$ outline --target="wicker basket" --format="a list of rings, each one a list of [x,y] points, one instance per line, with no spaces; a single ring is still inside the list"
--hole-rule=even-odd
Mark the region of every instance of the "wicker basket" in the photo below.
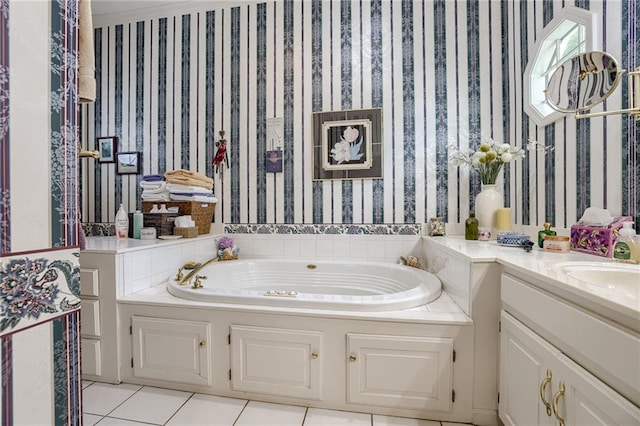
[[[213,215],[215,208],[215,203],[207,203],[188,201],[180,201],[158,202],[142,201],[143,214],[149,212],[152,208],[154,203],[155,205],[165,204],[167,208],[172,207],[179,207],[179,216],[190,215],[195,222],[197,229],[199,235],[211,233],[210,231]]]
[[[173,235],[174,225],[175,218],[179,215],[175,213],[148,213],[143,215],[143,227],[154,227],[156,230],[156,236],[169,235]]]
[[[179,235],[183,237],[184,238],[192,238],[198,236],[198,229],[195,227],[188,227],[190,228],[182,227],[174,227],[173,232],[174,235]]]

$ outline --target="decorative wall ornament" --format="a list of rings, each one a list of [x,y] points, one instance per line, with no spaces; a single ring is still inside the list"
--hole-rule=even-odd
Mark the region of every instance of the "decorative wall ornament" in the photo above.
[[[308,235],[416,235],[421,235],[422,229],[421,224],[331,224],[327,225],[321,224],[226,224],[223,231],[228,234],[290,234],[297,235],[301,234]]]
[[[336,179],[370,179],[382,177],[382,109],[375,109],[323,112],[313,113],[313,180]]]

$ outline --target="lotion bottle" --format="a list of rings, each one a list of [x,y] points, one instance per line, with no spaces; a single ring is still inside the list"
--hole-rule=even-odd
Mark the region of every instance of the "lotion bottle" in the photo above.
[[[128,238],[129,224],[128,215],[122,204],[120,204],[120,207],[115,217],[115,222],[116,234],[118,238]]]
[[[613,255],[613,259],[626,262],[636,263],[636,257],[634,251],[637,250],[634,239],[635,235],[635,232],[632,227],[633,223],[631,222],[624,222],[622,227],[619,232],[619,235],[614,246]]]
[[[550,235],[553,236],[557,235],[556,231],[553,231],[549,228],[551,228],[551,223],[545,221],[544,226],[544,230],[540,230],[538,233],[538,246],[543,249],[543,244],[545,237]]]
[[[136,210],[136,211],[133,216],[133,238],[140,239],[140,230],[143,226],[143,215],[140,210]]]

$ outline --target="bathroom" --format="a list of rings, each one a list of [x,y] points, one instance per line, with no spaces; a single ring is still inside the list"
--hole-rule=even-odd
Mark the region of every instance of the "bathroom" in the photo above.
[[[27,71],[10,75],[11,141],[30,140],[31,144],[14,143],[2,156],[3,170],[11,170],[11,181],[2,186],[11,194],[11,214],[3,232],[3,257],[34,251],[53,260],[74,259],[78,244],[73,225],[79,213],[82,223],[112,223],[120,202],[130,211],[138,207],[140,175],[181,168],[197,170],[214,178],[217,203],[213,224],[233,236],[242,252],[258,255],[281,251],[283,256],[393,259],[409,253],[421,242],[422,226],[433,217],[445,217],[447,235],[460,235],[481,183],[446,161],[448,145],[469,146],[486,136],[523,147],[532,139],[553,150],[528,152],[524,160],[507,169],[501,183],[506,205],[511,207],[513,227],[534,236],[547,220],[560,232],[566,232],[588,206],[606,207],[613,215],[638,215],[638,124],[624,115],[578,120],[566,114],[550,125],[538,126],[523,109],[524,71],[542,30],[565,7],[565,2],[234,2],[182,2],[153,8],[94,16],[98,102],[84,107],[74,123],[79,128],[77,139],[56,139],[71,121],[50,105],[50,79],[57,82],[56,60],[42,41],[50,38],[53,9],[42,8],[32,11],[12,0],[5,4],[14,33],[2,39],[11,47],[1,66]],[[13,386],[2,391],[13,399],[2,413],[12,412],[16,424],[29,422],[27,399],[68,414],[79,409],[71,378],[78,378],[78,370],[59,367],[55,348],[64,338],[42,339],[53,332],[71,333],[71,342],[80,336],[66,321],[32,318],[33,325],[3,335],[2,353],[13,350],[12,360],[3,362],[3,371],[12,370]],[[383,108],[383,178],[347,180],[313,180],[311,133],[313,112]],[[577,2],[574,6],[594,12],[597,31],[595,50],[608,51],[628,70],[638,66],[636,1]],[[83,158],[75,162],[78,138],[83,149],[96,150],[95,137],[118,136],[118,152],[141,152],[142,174],[116,174],[113,165]],[[283,173],[267,173],[259,167],[268,147],[265,118],[283,117]],[[219,130],[225,130],[229,143],[229,167],[216,174],[211,163]],[[606,109],[626,108],[624,82],[606,102]],[[68,165],[48,153],[69,146]],[[316,225],[323,233],[280,234],[303,229],[303,225]],[[363,231],[374,223],[379,236],[349,234]],[[25,26],[29,33],[20,33],[20,22],[42,22],[40,27]],[[33,123],[33,113],[51,118]],[[69,383],[68,390],[60,391],[59,383]]]

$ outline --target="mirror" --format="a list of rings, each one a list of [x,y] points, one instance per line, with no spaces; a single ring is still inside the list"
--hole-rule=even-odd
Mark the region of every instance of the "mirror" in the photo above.
[[[546,100],[552,107],[562,112],[577,112],[590,109],[601,103],[612,94],[620,82],[622,71],[613,57],[607,53],[596,51],[590,51],[569,59],[560,65],[552,74],[545,91]]]

